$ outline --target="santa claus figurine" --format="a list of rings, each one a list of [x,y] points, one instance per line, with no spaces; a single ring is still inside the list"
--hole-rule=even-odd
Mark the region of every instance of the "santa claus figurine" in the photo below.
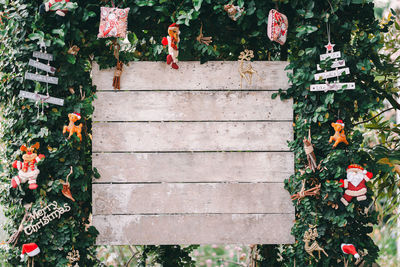
[[[174,23],[169,26],[168,31],[168,35],[170,36],[165,37],[162,39],[162,43],[164,46],[168,46],[168,50],[167,63],[169,65],[172,63],[171,67],[174,69],[179,69],[179,66],[177,65],[179,52],[178,49],[178,45],[180,41],[179,36],[180,32],[179,29],[179,25],[175,23]]]
[[[367,200],[366,199],[367,188],[366,184],[373,176],[372,172],[367,172],[364,168],[359,165],[355,164],[350,164],[346,170],[347,174],[347,179],[343,180],[342,178],[340,181],[341,185],[339,186],[346,189],[342,198],[341,197],[341,202],[347,207],[351,201],[354,197],[359,201]]]
[[[40,13],[42,14],[51,10],[52,5],[53,5],[56,3],[60,3],[65,4],[71,1],[69,0],[51,0],[47,2],[42,4],[41,5],[39,8]],[[57,15],[64,17],[68,11],[68,9],[59,9],[55,10]],[[54,11],[53,9],[52,11]]]

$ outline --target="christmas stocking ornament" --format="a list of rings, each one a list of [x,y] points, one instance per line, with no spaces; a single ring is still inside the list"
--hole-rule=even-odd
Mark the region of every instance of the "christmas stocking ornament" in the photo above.
[[[68,140],[69,139],[70,139],[73,134],[76,133],[78,138],[82,141],[82,137],[81,133],[83,124],[81,122],[78,126],[74,124],[77,121],[81,119],[81,117],[80,113],[77,113],[76,112],[68,114],[69,122],[68,126],[65,125],[63,129],[63,134],[67,133],[65,132],[69,132]]]
[[[366,182],[373,178],[373,174],[365,170],[360,165],[354,164],[350,164],[346,170],[347,174],[347,179],[341,179],[340,181],[341,185],[339,186],[346,189],[342,198],[341,197],[341,202],[346,206],[348,206],[352,199],[355,198],[359,201],[363,201],[367,199],[366,195],[367,189]]]
[[[174,69],[179,69],[179,66],[177,65],[179,52],[178,47],[179,41],[180,43],[179,35],[180,33],[179,29],[179,25],[175,23],[174,23],[169,26],[168,31],[168,35],[170,36],[164,37],[163,36],[162,43],[164,46],[168,46],[168,50],[167,63],[169,65],[172,63],[171,67]]]
[[[354,245],[350,244],[343,244],[345,243],[341,244],[341,249],[344,254],[349,254],[353,255],[357,260],[358,258],[359,260],[360,256],[357,251]]]
[[[283,14],[274,9],[273,9],[269,12],[268,23],[267,34],[270,40],[273,41],[277,42],[281,45],[282,45],[286,42],[288,26],[288,21],[287,17]]]
[[[71,1],[69,0],[51,0],[45,3],[42,3],[39,9],[40,14],[44,14],[46,12],[51,11],[55,11],[57,15],[64,17],[68,11],[68,9],[52,9],[52,5],[53,6],[57,3],[65,4]]]
[[[347,145],[349,144],[346,138],[345,132],[344,131],[344,127],[345,125],[342,120],[337,120],[336,124],[335,122],[330,125],[334,128],[335,132],[334,136],[331,136],[329,140],[329,143],[332,143],[334,140],[335,142],[332,148],[336,148],[338,144],[342,142],[346,144]]]
[[[27,153],[23,155],[23,162],[15,160],[12,166],[18,170],[18,175],[13,177],[11,181],[12,188],[18,187],[21,183],[24,183],[28,181],[29,185],[29,189],[33,190],[38,188],[36,181],[37,177],[40,172],[36,165],[40,161],[46,157],[42,154],[37,155],[34,150],[39,148],[40,144],[38,142],[30,147],[26,147],[25,145],[21,146],[20,150]]]

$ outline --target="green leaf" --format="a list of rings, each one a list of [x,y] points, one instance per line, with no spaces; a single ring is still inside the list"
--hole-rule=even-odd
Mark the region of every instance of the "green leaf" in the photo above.
[[[192,0],[193,2],[194,9],[197,11],[200,10],[203,0]]]

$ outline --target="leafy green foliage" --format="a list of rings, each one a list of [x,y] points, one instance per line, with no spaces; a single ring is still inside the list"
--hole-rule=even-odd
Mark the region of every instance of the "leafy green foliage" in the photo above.
[[[347,165],[351,163],[366,164],[366,168],[380,177],[375,162],[368,153],[359,150],[363,139],[361,132],[352,129],[351,124],[367,116],[368,112],[382,106],[382,99],[392,96],[380,87],[379,81],[374,79],[373,71],[383,66],[376,52],[381,46],[380,32],[387,30],[374,19],[373,6],[368,0],[316,1],[301,0],[287,1],[238,0],[237,5],[245,8],[244,14],[234,23],[222,8],[228,1],[218,0],[126,0],[120,2],[120,7],[131,7],[128,22],[128,38],[130,45],[121,51],[120,58],[123,62],[142,60],[163,61],[167,53],[160,43],[162,37],[167,35],[168,25],[175,21],[181,24],[180,60],[235,60],[244,48],[255,50],[255,60],[286,60],[289,54],[292,87],[286,92],[281,91],[280,98],[294,98],[295,140],[289,144],[296,156],[296,170],[303,169],[306,162],[302,140],[310,127],[317,157],[327,169],[314,174],[308,170],[303,176],[298,172],[285,184],[291,194],[300,190],[301,180],[306,179],[308,188],[313,177],[322,183],[321,198],[306,198],[296,206],[297,218],[292,232],[298,241],[293,245],[287,246],[283,252],[283,265],[309,266],[310,259],[313,265],[328,266],[343,266],[337,260],[342,258],[340,243],[347,242],[367,251],[366,262],[373,262],[377,257],[377,248],[368,235],[372,229],[369,225],[376,222],[377,213],[371,210],[366,217],[358,203],[351,204],[346,210],[336,211],[327,205],[328,201],[338,201],[343,192],[335,181],[344,177]],[[75,9],[62,18],[49,11],[41,18],[36,10],[42,1],[0,0],[2,6],[7,14],[4,25],[0,25],[0,70],[1,74],[0,97],[3,115],[2,128],[5,150],[3,156],[4,174],[0,179],[7,185],[15,172],[11,167],[12,161],[22,156],[18,149],[21,144],[39,141],[42,145],[39,151],[47,157],[40,165],[39,187],[38,191],[5,189],[1,191],[1,203],[7,208],[6,215],[11,221],[6,228],[11,233],[16,229],[24,213],[22,204],[34,201],[34,209],[56,199],[60,204],[67,202],[72,206],[72,211],[43,228],[40,232],[28,237],[23,232],[16,248],[2,254],[14,267],[20,263],[18,257],[21,243],[36,242],[41,248],[40,265],[45,266],[66,266],[66,254],[74,248],[81,252],[80,266],[93,266],[97,264],[92,257],[96,231],[93,227],[86,228],[91,210],[91,180],[99,175],[91,166],[91,119],[95,89],[91,84],[90,71],[93,59],[103,68],[115,66],[116,60],[109,48],[110,40],[97,38],[100,4],[98,0],[73,1]],[[50,95],[66,99],[64,107],[47,106],[45,114],[38,117],[33,102],[17,98],[19,90],[45,92],[46,88],[40,84],[23,80],[23,74],[28,69],[27,62],[42,40],[55,56],[56,75],[60,80],[59,86],[50,86]],[[346,79],[356,81],[356,90],[323,93],[309,91],[319,58],[327,41],[325,22],[330,23],[335,50],[341,50],[352,73]],[[195,266],[189,254],[194,247],[166,246],[144,246],[140,261],[144,263],[148,254],[155,255],[156,261],[165,266]],[[288,17],[290,24],[287,45],[281,46],[269,40],[266,33],[268,11],[277,4]],[[329,254],[329,259],[323,256],[318,265],[304,250],[303,235],[309,224],[318,224],[319,243]],[[69,141],[62,134],[62,126],[68,122],[67,113],[80,110],[84,127],[82,144],[75,136]],[[330,123],[339,117],[345,121],[350,143],[348,147],[340,145],[336,150],[326,143],[332,133]],[[70,178],[72,192],[77,201],[71,202],[60,194],[62,187],[58,180],[66,178],[70,166],[74,166],[74,173]],[[260,263],[262,267],[276,261],[278,249],[267,245],[260,252],[265,256]],[[209,46],[195,42],[202,23],[204,36],[213,36],[213,44]],[[77,56],[66,53],[72,44],[81,48]],[[322,62],[323,67],[329,67],[331,61]]]

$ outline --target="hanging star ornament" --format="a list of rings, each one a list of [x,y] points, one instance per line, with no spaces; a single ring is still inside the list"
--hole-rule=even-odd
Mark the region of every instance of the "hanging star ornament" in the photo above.
[[[326,53],[332,53],[333,51],[333,47],[334,49],[335,44],[333,44],[329,41],[327,45],[325,46],[326,50]]]

